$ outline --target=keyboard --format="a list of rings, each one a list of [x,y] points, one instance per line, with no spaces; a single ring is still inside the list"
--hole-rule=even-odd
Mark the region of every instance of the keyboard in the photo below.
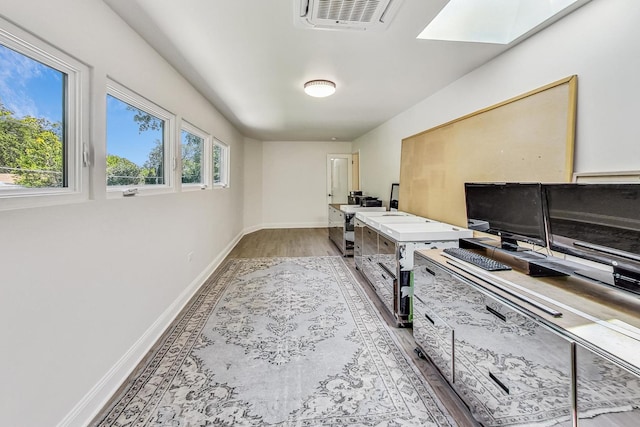
[[[488,271],[494,271],[511,270],[511,267],[498,261],[463,248],[447,248],[443,250],[443,252],[453,257],[474,265]]]

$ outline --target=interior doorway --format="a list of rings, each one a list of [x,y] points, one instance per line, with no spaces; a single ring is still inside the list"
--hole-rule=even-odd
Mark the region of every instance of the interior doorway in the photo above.
[[[352,154],[327,154],[327,198],[329,204],[347,204],[349,191],[352,189]]]
[[[356,153],[352,153],[352,190],[360,190],[360,179],[359,156],[359,152],[354,152]]]

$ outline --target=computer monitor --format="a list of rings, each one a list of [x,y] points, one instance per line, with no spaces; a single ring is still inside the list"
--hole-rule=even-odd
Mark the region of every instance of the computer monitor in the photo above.
[[[640,294],[640,184],[574,184],[543,184],[543,191],[545,195],[548,214],[549,245],[552,250],[612,266],[615,285]],[[589,269],[575,272],[589,277]]]
[[[398,210],[399,202],[399,183],[393,183],[391,186],[391,190],[389,206],[389,210],[397,211]]]
[[[502,249],[514,251],[528,249],[519,247],[517,242],[524,242],[540,246],[546,246],[545,217],[540,183],[465,183],[465,196],[468,224],[469,228],[500,236]]]

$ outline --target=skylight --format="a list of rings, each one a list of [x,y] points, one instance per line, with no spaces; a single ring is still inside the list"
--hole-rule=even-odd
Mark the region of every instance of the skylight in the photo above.
[[[416,38],[423,39],[502,44],[510,43],[544,23],[549,23],[570,12],[590,0],[451,0]]]

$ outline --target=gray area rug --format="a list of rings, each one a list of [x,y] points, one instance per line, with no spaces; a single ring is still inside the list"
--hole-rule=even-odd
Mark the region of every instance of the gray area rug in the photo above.
[[[207,281],[134,376],[99,418],[98,426],[398,426],[454,426],[455,422],[434,396],[431,388],[402,350],[340,257],[313,257],[305,258],[231,259]]]

